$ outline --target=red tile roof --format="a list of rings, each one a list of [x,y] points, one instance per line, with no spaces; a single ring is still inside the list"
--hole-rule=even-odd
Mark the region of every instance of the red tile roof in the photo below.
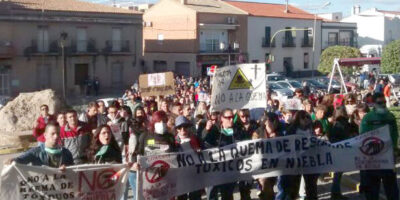
[[[305,19],[314,19],[314,14],[310,13],[307,12],[303,10],[290,5],[288,7],[289,12],[285,13],[286,5],[282,4],[259,3],[255,2],[230,1],[223,1],[238,8],[244,10],[242,11],[248,12],[250,16],[270,17],[277,18],[282,18]],[[318,21],[322,19],[317,17]]]
[[[13,10],[36,10],[40,11],[44,8],[44,11],[49,11],[70,12],[79,12],[100,13],[123,14],[141,14],[140,12],[126,9],[118,8],[113,7],[100,4],[93,3],[76,0],[0,0],[0,10],[5,8],[8,10],[12,9]]]

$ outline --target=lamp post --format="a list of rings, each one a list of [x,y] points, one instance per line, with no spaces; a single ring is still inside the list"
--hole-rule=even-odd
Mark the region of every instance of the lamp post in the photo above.
[[[313,41],[312,56],[313,54],[312,59],[312,77],[314,77],[314,71],[315,49],[316,32],[316,25],[317,17],[317,13],[314,13],[314,20],[313,37]],[[315,10],[321,9],[325,8],[331,4],[331,2],[327,2],[321,6],[314,9]],[[322,39],[321,37],[321,41],[322,43]]]
[[[63,97],[65,101],[66,99],[66,69],[65,52],[64,50],[65,46],[66,40],[68,36],[69,35],[65,32],[62,32],[60,35],[60,44],[62,56],[62,74],[63,92]]]

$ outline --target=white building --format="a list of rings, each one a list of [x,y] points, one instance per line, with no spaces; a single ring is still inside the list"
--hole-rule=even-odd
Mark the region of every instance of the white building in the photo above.
[[[247,41],[248,41],[247,49],[249,61],[254,63],[265,62],[268,58],[270,54],[274,56],[274,61],[271,65],[269,71],[274,72],[281,72],[293,77],[306,76],[311,75],[311,71],[317,69],[321,52],[321,18],[316,19],[316,25],[315,52],[313,55],[313,37],[312,32],[307,30],[314,27],[314,15],[290,5],[274,4],[233,1],[225,1],[228,3],[248,13]],[[302,29],[295,31],[287,31],[277,32],[286,29]],[[274,41],[270,43],[271,37],[274,37]]]
[[[353,10],[353,14],[349,17],[343,19],[342,22],[350,22],[357,23],[358,43],[359,46],[368,45],[385,45],[395,40],[400,39],[400,12],[388,11],[379,10],[374,8],[361,12],[359,6],[355,6]]]

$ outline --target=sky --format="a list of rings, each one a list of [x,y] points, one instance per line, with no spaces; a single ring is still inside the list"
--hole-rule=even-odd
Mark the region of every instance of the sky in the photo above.
[[[300,8],[312,13],[323,13],[338,12],[342,12],[344,16],[349,16],[351,13],[351,9],[353,5],[360,5],[362,11],[375,7],[382,10],[387,10],[400,11],[400,0],[289,0],[289,4],[293,5]],[[110,4],[114,1],[118,3],[124,4],[132,2],[137,3],[150,3],[157,2],[157,0],[84,0],[93,2]],[[240,0],[243,1],[261,2],[268,3],[277,3],[284,4],[286,0]],[[316,10],[316,8],[320,7],[327,2],[331,3],[327,8],[321,9]]]

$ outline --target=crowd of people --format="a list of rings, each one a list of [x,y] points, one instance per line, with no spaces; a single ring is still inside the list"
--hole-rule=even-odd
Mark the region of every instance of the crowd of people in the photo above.
[[[271,91],[267,90],[267,106],[258,117],[253,110],[227,108],[221,111],[211,111],[210,106],[211,87],[207,78],[199,79],[176,77],[176,94],[164,97],[142,97],[139,91],[133,88],[126,91],[124,95],[128,100],[119,99],[106,107],[104,101],[89,102],[85,113],[79,113],[75,110],[59,111],[55,115],[50,114],[48,105],[42,105],[33,133],[38,142],[38,146],[9,161],[25,164],[46,165],[64,170],[66,166],[81,164],[124,163],[130,166],[129,184],[123,198],[127,199],[128,187],[136,192],[136,174],[140,167],[137,163],[137,155],[147,156],[166,153],[192,150],[197,151],[214,147],[221,147],[243,141],[262,138],[266,139],[297,134],[315,136],[333,143],[348,139],[389,124],[394,153],[396,156],[398,135],[395,116],[387,109],[388,99],[383,85],[372,89],[363,98],[352,92],[346,95],[332,94],[317,97],[306,93],[301,89],[297,89],[294,97],[300,100],[304,109],[298,110],[287,110],[279,99],[275,99]],[[325,174],[305,174],[301,175],[288,175],[235,182],[214,186],[210,194],[210,199],[232,200],[236,186],[243,200],[251,199],[250,190],[257,187],[259,198],[263,200],[293,200],[299,197],[309,200],[318,199],[318,180],[324,181]],[[382,181],[388,200],[399,200],[399,194],[395,170],[365,170],[360,172],[361,180],[360,193],[368,200],[379,200],[379,186]],[[335,172],[331,192],[331,199],[336,200],[348,199],[341,192],[341,182],[342,172]],[[175,197],[179,200],[199,200],[204,193],[204,189]]]

